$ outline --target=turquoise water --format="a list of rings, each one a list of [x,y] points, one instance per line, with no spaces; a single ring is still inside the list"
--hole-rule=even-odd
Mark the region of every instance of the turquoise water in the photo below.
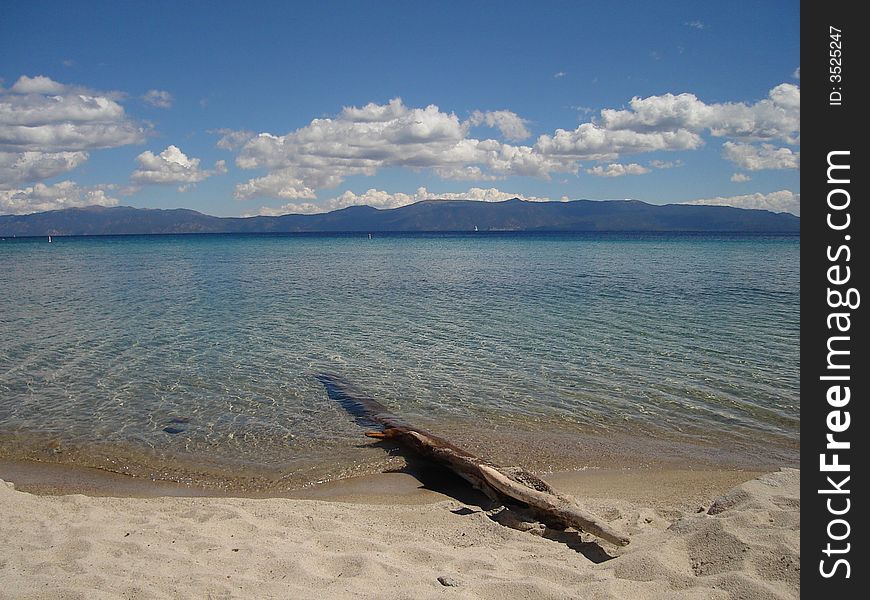
[[[144,475],[185,479],[231,478],[240,474],[295,484],[380,467],[387,455],[362,436],[363,430],[329,398],[314,376],[322,371],[336,372],[411,421],[505,460],[519,460],[538,469],[583,467],[607,456],[662,456],[746,465],[796,460],[799,440],[799,237],[789,236],[570,234],[436,234],[424,235],[197,235],[3,240],[0,249],[0,455],[82,463]]]

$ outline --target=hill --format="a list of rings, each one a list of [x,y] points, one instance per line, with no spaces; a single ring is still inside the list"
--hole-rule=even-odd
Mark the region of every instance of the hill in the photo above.
[[[74,208],[24,215],[0,215],[0,236],[214,233],[366,232],[412,232],[473,231],[476,227],[481,231],[637,231],[664,232],[692,231],[701,232],[798,232],[800,219],[792,214],[718,206],[701,206],[677,204],[654,205],[634,200],[606,201],[530,202],[513,199],[502,202],[428,200],[395,209],[378,209],[368,206],[354,206],[322,214],[293,214],[271,217],[216,217],[185,209],[143,209],[128,207],[99,207]]]

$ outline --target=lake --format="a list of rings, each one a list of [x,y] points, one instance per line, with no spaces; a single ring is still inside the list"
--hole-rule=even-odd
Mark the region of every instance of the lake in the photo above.
[[[751,467],[797,464],[799,445],[799,236],[784,235],[441,233],[437,234],[256,235],[109,236],[7,239],[0,244],[0,456],[82,464],[131,474],[222,486],[288,487],[380,469],[395,463],[325,391],[316,374],[336,373],[414,423],[490,457],[541,471],[660,462]]]

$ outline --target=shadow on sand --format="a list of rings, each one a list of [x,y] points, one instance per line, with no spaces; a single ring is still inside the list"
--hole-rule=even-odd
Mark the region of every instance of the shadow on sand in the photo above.
[[[385,440],[379,440],[374,444],[366,445],[379,447],[392,455],[397,455],[404,458],[406,465],[386,472],[408,474],[420,482],[420,488],[445,495],[465,505],[450,512],[463,516],[484,512],[492,521],[507,527],[527,532],[562,544],[586,557],[589,561],[598,564],[615,558],[595,541],[585,541],[579,532],[571,530],[558,530],[535,523],[525,512],[526,506],[506,506],[493,501],[449,469],[417,456],[401,445]]]

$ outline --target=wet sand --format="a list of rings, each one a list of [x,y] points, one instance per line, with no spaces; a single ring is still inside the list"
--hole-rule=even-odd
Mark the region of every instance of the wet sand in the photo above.
[[[17,490],[38,495],[65,495],[78,494],[97,497],[145,498],[162,497],[232,497],[265,498],[274,497],[372,504],[424,504],[437,502],[449,497],[473,501],[483,499],[476,493],[469,490],[468,484],[450,472],[435,466],[418,463],[401,471],[370,474],[306,486],[293,490],[260,493],[241,490],[225,490],[128,476],[109,471],[71,465],[4,459],[0,459],[0,479],[14,483]],[[666,468],[640,469],[621,468],[605,469],[593,468],[544,474],[543,478],[560,490],[579,497],[597,498],[616,497],[663,506],[682,498],[686,506],[703,503],[705,499],[759,475],[762,471],[729,469],[678,469]]]

